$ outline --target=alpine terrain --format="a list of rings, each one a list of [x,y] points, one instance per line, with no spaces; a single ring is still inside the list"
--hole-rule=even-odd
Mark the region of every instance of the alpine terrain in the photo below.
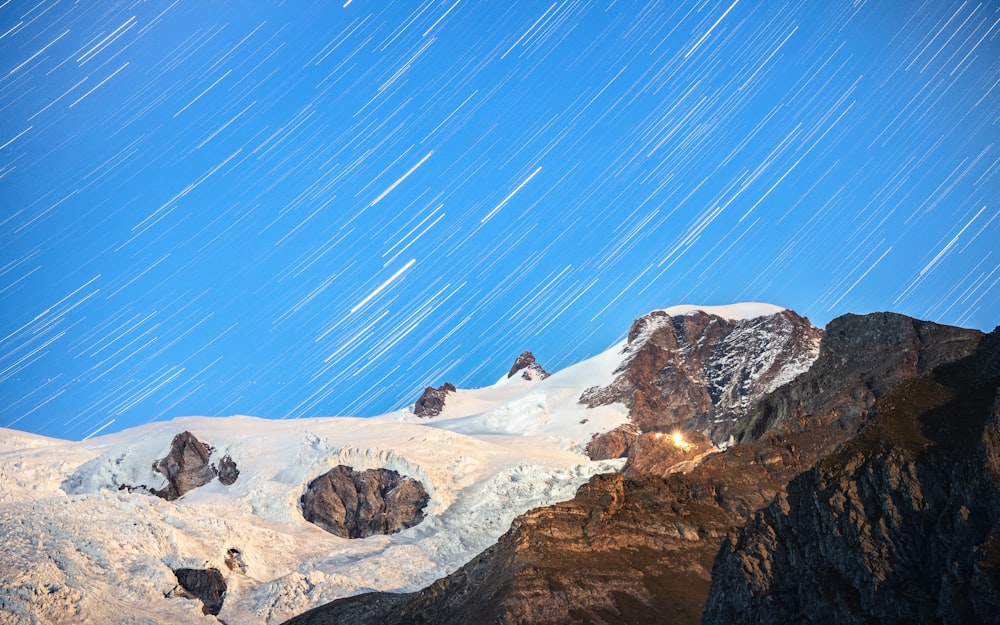
[[[746,303],[727,306],[675,306],[636,318],[623,340],[594,357],[551,374],[526,350],[494,386],[463,390],[443,380],[416,393],[411,408],[372,418],[335,417],[276,421],[243,416],[177,418],[75,443],[0,429],[0,623],[243,624],[564,623],[843,623],[997,622],[1000,614],[1000,337],[886,313],[840,316],[822,330],[792,311],[768,304]]]

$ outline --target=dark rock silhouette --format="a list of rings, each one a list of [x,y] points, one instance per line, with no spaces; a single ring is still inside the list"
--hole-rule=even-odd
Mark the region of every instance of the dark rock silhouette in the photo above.
[[[216,472],[209,462],[211,448],[197,439],[192,433],[185,431],[175,436],[172,441],[170,450],[167,456],[153,463],[153,470],[165,476],[168,482],[167,488],[159,490],[153,489],[152,493],[169,501],[175,500],[187,492],[207,483],[216,477]]]
[[[355,471],[349,466],[339,465],[310,482],[300,500],[301,508],[305,519],[336,535],[348,538],[361,538],[378,534],[391,534],[416,525],[425,518],[423,511],[430,499],[421,482],[384,468]]]
[[[219,570],[214,568],[205,569],[182,568],[173,570],[182,591],[173,593],[183,596],[200,600],[203,605],[202,610],[205,615],[218,615],[221,611],[227,586],[223,577]]]

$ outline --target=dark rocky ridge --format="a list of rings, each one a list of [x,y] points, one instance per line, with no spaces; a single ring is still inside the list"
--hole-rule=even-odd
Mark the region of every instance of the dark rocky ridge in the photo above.
[[[523,351],[516,359],[506,376],[508,379],[519,373],[522,378],[526,380],[542,380],[548,378],[550,374],[536,361],[534,356],[531,351]]]
[[[427,386],[421,395],[415,403],[413,411],[416,416],[426,418],[431,418],[439,415],[443,409],[445,404],[447,394],[456,391],[456,387],[450,383],[446,382],[437,388]]]
[[[790,483],[787,490],[723,544],[713,572],[713,583],[703,624],[830,622],[849,624],[886,623],[1000,623],[1000,331],[994,331],[971,357],[907,380],[879,399],[876,418],[840,450]]]
[[[855,432],[874,405],[876,399],[903,380],[970,354],[982,337],[982,332],[917,320],[900,314],[883,312],[860,316],[849,314],[832,320],[825,330],[821,350],[816,362],[796,383],[781,387],[753,406],[735,426],[733,432],[737,442],[748,442],[771,432],[799,432],[820,427],[833,428],[846,432]]]
[[[168,483],[164,489],[148,489],[151,493],[169,501],[175,500],[191,490],[208,483],[217,477],[225,485],[232,485],[239,476],[239,471],[234,460],[227,454],[220,459],[219,467],[209,462],[213,449],[195,437],[191,432],[185,431],[175,436],[172,440],[170,450],[166,457],[153,462],[153,470],[165,476]]]
[[[858,413],[858,419],[844,421],[844,428],[829,428],[823,412],[813,428],[786,428],[779,423],[752,440],[707,457],[687,473],[662,474],[672,452],[658,451],[647,433],[643,444],[635,446],[630,473],[595,476],[568,502],[533,510],[518,518],[499,542],[456,572],[419,592],[406,594],[373,593],[336,601],[293,619],[290,623],[316,625],[495,622],[500,623],[699,623],[708,596],[711,566],[725,537],[778,495],[793,477],[809,468],[854,434],[888,386],[872,384],[866,393],[857,394],[857,382],[879,376],[900,380],[914,370],[909,353],[888,348],[899,343],[899,331],[907,323],[887,323],[851,315],[832,322],[829,327],[843,333],[835,350],[824,346],[814,364],[815,377],[801,376],[788,384],[789,408],[800,411],[805,421],[818,392],[826,401]],[[918,372],[931,361],[964,358],[977,346],[981,332],[929,325],[917,333],[913,349],[933,357],[916,360]],[[841,340],[857,332],[865,333],[866,341]],[[939,350],[928,341],[948,342],[949,347]],[[641,475],[643,465],[659,474]],[[867,356],[872,350],[880,355],[876,361]],[[813,384],[816,379],[825,380],[822,387]]]
[[[349,466],[339,465],[310,482],[299,501],[305,519],[336,535],[348,538],[362,538],[378,534],[392,534],[420,523],[424,517],[423,511],[430,499],[421,482],[384,468],[355,471]]]
[[[672,317],[664,311],[655,311],[637,319],[629,330],[624,360],[610,386],[586,389],[579,401],[591,407],[619,402],[628,407],[631,421],[643,432],[668,430],[675,427],[703,432],[717,444],[727,442],[734,423],[758,400],[779,385],[807,369],[815,358],[822,332],[796,313],[787,310],[771,315],[735,321],[700,311]],[[599,447],[606,446],[604,442],[596,441]]]

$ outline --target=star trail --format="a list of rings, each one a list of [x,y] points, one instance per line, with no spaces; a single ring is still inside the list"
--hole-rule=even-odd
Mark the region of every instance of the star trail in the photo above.
[[[1000,133],[1000,3],[935,1],[725,2],[325,2],[7,2],[0,11],[0,425],[74,440],[174,416],[248,414],[270,418],[379,414],[411,404],[425,385],[483,386],[495,382],[525,348],[551,371],[603,350],[624,335],[633,317],[666,305],[767,301],[794,309],[821,326],[840,313],[891,310],[939,322],[991,330],[1000,320]]]

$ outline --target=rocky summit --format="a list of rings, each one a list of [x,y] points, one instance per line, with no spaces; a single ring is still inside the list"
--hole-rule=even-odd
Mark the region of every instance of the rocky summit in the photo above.
[[[587,389],[580,398],[581,403],[591,406],[621,403],[628,407],[631,420],[640,429],[647,432],[677,428],[702,431],[717,444],[728,441],[734,424],[759,399],[808,369],[817,356],[822,332],[796,313],[786,310],[747,319],[732,319],[698,310],[673,315],[660,309],[633,321],[623,352],[625,356],[611,385]]]
[[[550,374],[537,362],[531,351],[523,351],[515,360],[506,376],[508,379],[518,375],[523,379],[528,380],[538,380],[548,378]]]

